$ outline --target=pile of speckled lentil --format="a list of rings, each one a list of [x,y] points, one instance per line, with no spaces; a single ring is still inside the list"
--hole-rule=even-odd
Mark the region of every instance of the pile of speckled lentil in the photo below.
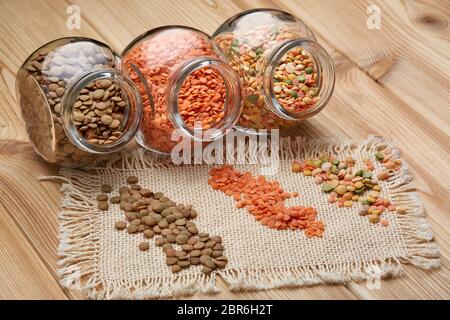
[[[237,201],[237,208],[245,208],[259,221],[268,228],[282,230],[304,230],[306,237],[322,237],[324,229],[324,223],[316,220],[317,214],[315,208],[299,206],[285,207],[284,201],[292,197],[298,196],[298,193],[290,193],[283,190],[280,186],[278,181],[270,181],[262,176],[254,177],[248,172],[240,172],[227,165],[210,169],[210,178],[208,182],[214,190],[219,190],[232,197]]]
[[[196,226],[191,220],[197,218],[197,213],[191,205],[177,204],[160,192],[153,192],[148,189],[142,188],[138,183],[138,178],[134,176],[129,176],[126,182],[130,185],[119,187],[119,195],[110,198],[111,204],[119,204],[124,213],[125,220],[115,222],[115,229],[120,230],[126,230],[130,234],[142,233],[146,241],[141,242],[138,246],[141,251],[147,251],[150,247],[148,240],[155,237],[155,244],[161,247],[166,256],[166,262],[174,274],[193,265],[202,265],[202,272],[208,274],[219,268],[224,268],[229,260],[223,255],[224,249],[221,236],[211,236],[207,233],[199,231]],[[102,193],[97,196],[99,210],[108,210],[109,206],[107,193],[111,193],[111,187],[104,184],[101,188]]]
[[[377,181],[374,177],[374,164],[368,159],[362,159],[366,168],[360,169],[355,167],[356,160],[350,157],[341,160],[331,156],[325,155],[320,158],[306,160],[302,162],[292,162],[292,172],[301,172],[305,176],[310,176],[314,178],[315,183],[320,184],[323,192],[328,194],[328,203],[335,203],[341,207],[352,207],[355,202],[361,202],[363,206],[359,213],[360,215],[364,216],[368,215],[370,222],[375,223],[379,222],[386,227],[389,223],[387,219],[381,219],[382,213],[387,210],[392,211],[404,212],[405,208],[397,208],[387,199],[381,196],[381,187],[378,181],[389,179],[390,174],[390,170],[400,170],[401,159],[392,159],[392,157],[382,152],[376,152],[375,157],[386,168],[377,175]]]
[[[273,90],[276,98],[281,105],[287,110],[296,113],[314,107],[320,99],[317,95],[319,89],[317,86],[317,69],[314,61],[307,51],[300,47],[296,47],[287,52],[280,61],[274,73],[274,83]]]

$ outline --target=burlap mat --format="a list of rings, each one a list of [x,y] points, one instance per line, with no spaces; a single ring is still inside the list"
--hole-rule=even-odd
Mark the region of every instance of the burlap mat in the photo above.
[[[373,270],[378,270],[380,277],[401,275],[403,262],[427,269],[439,266],[440,261],[431,230],[424,217],[424,208],[411,182],[411,176],[405,164],[389,180],[381,182],[383,196],[389,198],[396,206],[407,206],[407,213],[402,215],[395,212],[384,213],[390,224],[386,227],[370,224],[367,217],[358,216],[359,207],[341,208],[327,203],[327,198],[311,178],[290,172],[291,160],[314,157],[327,152],[341,158],[351,155],[356,159],[370,158],[376,166],[375,172],[379,172],[381,166],[374,158],[375,151],[389,147],[394,153],[399,153],[390,142],[376,136],[355,143],[350,141],[332,144],[322,141],[282,140],[280,170],[275,178],[287,192],[300,192],[300,197],[289,199],[287,205],[307,205],[317,208],[319,218],[326,226],[323,238],[306,238],[303,232],[271,230],[259,223],[244,209],[235,209],[235,200],[219,191],[215,191],[207,184],[209,165],[191,165],[177,166],[164,163],[141,151],[112,161],[104,166],[94,168],[91,174],[77,170],[61,169],[63,199],[62,204],[59,254],[61,285],[68,287],[79,287],[89,298],[102,299],[122,298],[133,299],[166,297],[178,294],[192,294],[198,291],[207,292],[216,291],[216,277],[221,276],[232,289],[263,289],[287,286],[298,286],[322,283],[340,283],[352,280],[363,280],[373,276]],[[200,231],[222,236],[229,263],[225,269],[206,276],[201,273],[199,265],[173,275],[166,265],[163,251],[151,241],[150,251],[140,252],[137,247],[143,235],[132,235],[114,230],[114,222],[123,219],[123,214],[116,205],[106,212],[98,212],[96,198],[101,184],[110,184],[115,195],[130,174],[138,176],[142,185],[156,191],[161,191],[177,202],[193,204],[199,214],[195,221]],[[259,165],[235,165],[237,169],[260,174]]]

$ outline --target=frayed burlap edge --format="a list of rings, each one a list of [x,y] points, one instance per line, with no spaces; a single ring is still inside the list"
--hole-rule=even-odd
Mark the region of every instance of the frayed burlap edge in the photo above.
[[[99,273],[97,262],[99,246],[97,215],[91,209],[96,205],[92,195],[98,192],[98,175],[119,173],[123,170],[135,170],[170,166],[170,159],[158,157],[140,149],[130,154],[122,154],[110,160],[103,166],[92,165],[89,169],[96,170],[95,174],[69,169],[61,169],[60,173],[62,177],[43,177],[42,180],[59,179],[63,181],[61,190],[64,195],[60,217],[59,275],[61,286],[70,288],[79,287],[86,296],[93,299],[130,299],[159,298],[203,292],[218,292],[214,274],[208,277],[202,274],[176,275],[169,278],[145,279],[131,283],[126,281],[105,282]],[[386,259],[343,264],[310,266],[301,266],[293,268],[275,268],[260,270],[227,269],[217,272],[228,284],[231,289],[265,289],[294,286],[304,286],[325,283],[344,283],[351,280],[360,281],[368,279],[371,275],[368,268],[376,266],[381,272],[381,278],[400,276],[403,272],[402,264],[406,263],[425,269],[439,268],[440,259],[431,228],[425,218],[425,211],[419,196],[414,190],[411,172],[404,161],[399,171],[392,171],[387,183],[390,195],[394,204],[406,208],[406,214],[397,214],[401,233],[407,250],[405,255]],[[364,140],[349,140],[345,141],[327,140],[310,140],[300,137],[295,139],[283,138],[280,145],[280,158],[288,160],[319,156],[325,153],[343,156],[357,154],[363,151],[373,152],[387,150],[399,158],[400,152],[390,140],[380,137],[371,136]],[[247,156],[251,157],[252,149]]]

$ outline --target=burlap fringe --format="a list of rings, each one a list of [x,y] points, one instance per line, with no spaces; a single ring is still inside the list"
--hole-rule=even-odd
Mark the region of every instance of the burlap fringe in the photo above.
[[[156,156],[140,149],[128,154],[119,155],[102,165],[92,165],[88,170],[95,170],[97,174],[90,174],[90,179],[85,178],[90,173],[62,168],[60,174],[65,177],[43,177],[42,180],[63,179],[62,191],[65,195],[60,216],[60,245],[58,253],[61,258],[59,271],[61,286],[79,289],[91,299],[131,299],[158,298],[202,292],[217,292],[215,275],[207,276],[201,274],[175,275],[169,278],[145,279],[133,282],[125,281],[105,281],[100,277],[97,262],[99,246],[99,218],[92,209],[96,204],[92,195],[97,193],[99,175],[120,173],[124,170],[133,171],[170,165],[170,158]],[[392,173],[387,182],[393,204],[407,208],[406,214],[397,214],[407,252],[405,256],[389,258],[385,260],[333,265],[307,266],[292,268],[276,268],[261,270],[228,269],[217,272],[229,285],[230,289],[265,289],[292,286],[303,286],[324,283],[344,283],[351,280],[358,281],[366,280],[373,276],[372,270],[379,270],[377,276],[385,277],[402,275],[402,263],[408,263],[424,269],[439,268],[440,260],[431,229],[425,218],[424,208],[411,180],[412,176],[407,165],[403,163],[400,171]],[[325,154],[337,154],[341,156],[356,155],[363,151],[373,152],[387,150],[399,158],[399,150],[386,138],[372,136],[367,139],[360,141],[309,140],[299,137],[295,139],[282,138],[280,148],[280,159],[290,160],[315,157]],[[248,148],[245,158],[254,162],[256,149]]]

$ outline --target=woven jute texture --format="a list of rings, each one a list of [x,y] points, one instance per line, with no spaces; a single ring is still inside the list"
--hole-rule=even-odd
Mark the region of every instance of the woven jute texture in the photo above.
[[[385,149],[399,157],[398,151],[390,142],[378,137],[370,137],[366,140],[331,143],[326,141],[282,140],[278,173],[268,179],[277,179],[285,191],[300,193],[299,197],[289,199],[285,205],[306,205],[318,209],[318,220],[325,222],[324,238],[306,238],[302,231],[281,231],[268,229],[257,221],[244,209],[236,209],[234,200],[220,191],[214,191],[207,183],[210,165],[173,165],[140,151],[117,158],[101,166],[92,167],[90,172],[70,169],[61,169],[63,199],[62,203],[59,256],[61,284],[66,287],[79,288],[91,299],[135,299],[169,297],[174,295],[216,291],[216,277],[222,277],[231,289],[259,289],[364,280],[373,277],[399,276],[402,272],[402,263],[409,263],[425,269],[438,267],[440,261],[431,230],[424,216],[424,209],[411,181],[406,163],[386,181],[381,182],[382,194],[396,205],[406,207],[406,213],[388,212],[382,215],[390,222],[388,227],[369,223],[367,217],[358,216],[359,207],[343,208],[327,203],[327,197],[310,177],[291,173],[290,166],[293,159],[300,160],[327,153],[343,158],[351,155],[360,162],[362,158],[370,158],[375,165],[375,173],[382,169],[374,157],[376,151]],[[199,214],[195,221],[200,231],[222,236],[229,263],[226,268],[206,277],[200,271],[200,266],[191,267],[175,275],[170,272],[161,249],[150,239],[150,250],[140,252],[137,245],[144,240],[142,234],[133,235],[115,230],[114,223],[125,218],[117,205],[112,205],[107,212],[98,211],[96,199],[101,183],[113,186],[112,196],[118,194],[118,188],[125,184],[128,175],[137,175],[141,185],[156,191],[161,191],[178,203],[192,204]],[[261,165],[243,164],[234,166],[239,170],[252,172],[255,176],[261,173]]]

